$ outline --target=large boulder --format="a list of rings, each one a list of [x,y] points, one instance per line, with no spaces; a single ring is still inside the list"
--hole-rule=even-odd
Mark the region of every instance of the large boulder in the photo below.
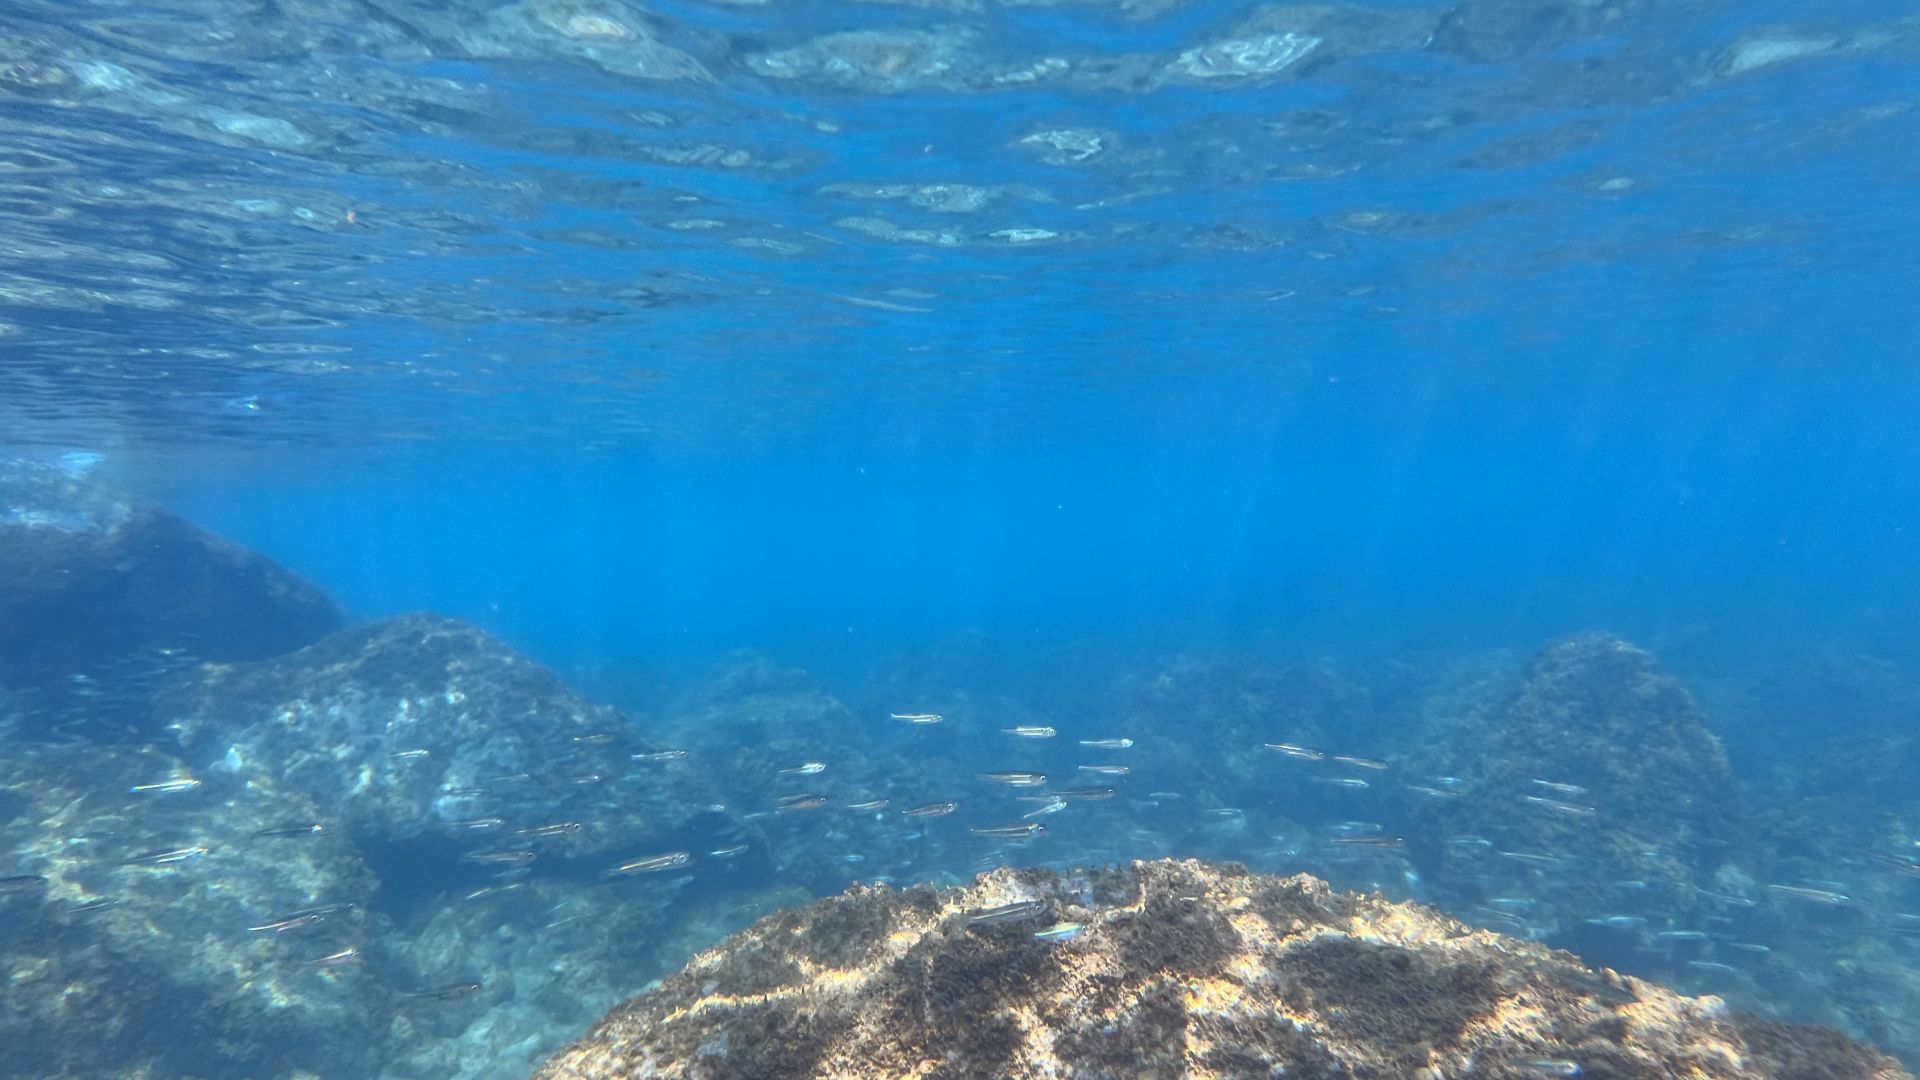
[[[1336,892],[1311,877],[1273,878],[1235,867],[1164,861],[1065,875],[1043,870],[996,870],[961,888],[863,888],[766,918],[694,960],[684,971],[615,1010],[538,1074],[544,1080],[631,1077],[1133,1077],[1222,1076],[1496,1078],[1585,1075],[1630,1078],[1904,1078],[1895,1061],[1831,1031],[1791,1027],[1730,1013],[1715,998],[1686,998],[1655,985],[1584,967],[1573,956],[1466,926],[1422,907]]]
[[[174,732],[189,762],[207,776],[268,780],[300,791],[334,811],[383,876],[439,880],[450,886],[519,868],[577,876],[595,876],[631,857],[738,847],[745,838],[708,774],[649,740],[619,711],[578,698],[552,673],[470,624],[438,616],[413,615],[341,632],[288,656],[255,664],[208,665],[157,699],[156,716]],[[764,856],[754,850],[732,860],[735,866]]]
[[[1739,793],[1723,749],[1687,690],[1648,653],[1608,634],[1586,634],[1549,645],[1537,656],[1505,708],[1465,720],[1449,733],[1444,757],[1431,766],[1446,775],[1410,777],[1411,848],[1452,910],[1477,909],[1519,933],[1556,939],[1621,961],[1659,933],[1699,930],[1728,904],[1752,907],[1759,890],[1734,859],[1743,830]]]

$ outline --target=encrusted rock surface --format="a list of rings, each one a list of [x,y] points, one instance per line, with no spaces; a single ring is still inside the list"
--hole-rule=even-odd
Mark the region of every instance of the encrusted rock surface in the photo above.
[[[1687,998],[1649,983],[1583,967],[1573,956],[1463,925],[1420,906],[1332,891],[1316,878],[1261,876],[1231,865],[1162,861],[1063,876],[1048,870],[997,870],[954,890],[864,888],[765,918],[612,1013],[539,1072],[540,1080],[606,1080],[617,1077],[1248,1077],[1509,1078],[1581,1074],[1621,1078],[1906,1078],[1893,1060],[1824,1029],[1791,1027],[1731,1013],[1715,998]],[[1024,921],[970,926],[970,911],[1037,899],[1045,908]],[[1034,933],[1063,919],[1084,925],[1071,940],[1042,940]]]
[[[1527,918],[1539,928],[1607,913],[1593,908],[1613,881],[1655,881],[1662,913],[1677,919],[1704,905],[1703,915],[1717,910],[1714,896],[1750,893],[1753,884],[1738,865],[1742,821],[1739,792],[1723,748],[1685,686],[1645,651],[1607,634],[1589,633],[1550,644],[1536,656],[1506,707],[1456,725],[1435,770],[1445,769],[1465,780],[1464,797],[1441,800],[1408,796],[1416,823],[1410,843],[1452,889],[1476,882],[1483,897],[1522,895],[1535,899]]]

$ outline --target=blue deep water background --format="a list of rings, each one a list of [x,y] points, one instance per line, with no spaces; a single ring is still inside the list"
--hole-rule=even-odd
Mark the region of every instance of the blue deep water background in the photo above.
[[[575,0],[246,4],[221,0],[87,4],[0,0],[0,440],[7,456],[100,454],[102,475],[319,583],[359,623],[423,609],[471,620],[595,696],[645,714],[744,649],[802,669],[850,697],[900,656],[1002,657],[971,677],[1015,697],[1066,665],[1089,686],[1177,653],[1352,664],[1442,654],[1528,655],[1547,640],[1599,627],[1650,649],[1714,703],[1804,657],[1871,656],[1905,671],[1920,663],[1920,333],[1920,26],[1905,3],[1473,1],[1445,8],[1379,0],[1342,8],[1301,63],[1236,69],[1214,45],[1266,34],[1251,3],[773,4]],[[1765,739],[1715,713],[1739,763],[1786,770],[1798,740],[1860,717],[1897,727],[1907,713],[1813,696],[1768,708]]]

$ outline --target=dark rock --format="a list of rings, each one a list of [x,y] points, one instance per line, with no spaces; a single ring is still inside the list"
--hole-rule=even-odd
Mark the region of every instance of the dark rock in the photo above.
[[[1572,1061],[1591,1075],[1624,1078],[1906,1077],[1893,1060],[1829,1031],[1789,1027],[1729,1013],[1717,999],[1684,997],[1652,984],[1586,968],[1570,955],[1469,927],[1419,906],[1336,892],[1310,877],[1276,878],[1193,862],[1157,862],[1063,876],[1048,870],[997,870],[962,888],[864,888],[763,919],[608,1016],[538,1073],[542,1080],[629,1077],[1172,1077],[1198,1075],[1333,1077],[1539,1076],[1545,1059]],[[1017,900],[1044,900],[1046,912],[1029,923],[969,926],[967,912]],[[1059,919],[1085,925],[1072,941],[1039,941],[1033,932]]]
[[[632,754],[658,750],[617,710],[581,700],[549,672],[468,623],[416,614],[335,634],[300,652],[258,664],[208,665],[157,700],[156,713],[176,733],[190,761],[209,776],[269,778],[340,810],[344,823],[385,876],[480,878],[498,867],[469,860],[482,850],[529,850],[554,873],[593,877],[622,857],[730,846],[741,838],[713,783],[683,760],[634,760]],[[492,827],[461,828],[457,822],[499,819]],[[539,836],[530,830],[575,824]]]
[[[139,726],[148,693],[160,678],[197,660],[236,661],[270,658],[311,643],[342,626],[341,615],[322,591],[262,556],[224,541],[164,510],[127,504],[66,469],[13,465],[0,483],[0,684],[40,694],[39,713],[48,718],[75,711]]]

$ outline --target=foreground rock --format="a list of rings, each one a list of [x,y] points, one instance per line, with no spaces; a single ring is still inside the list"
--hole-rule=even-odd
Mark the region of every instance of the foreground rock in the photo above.
[[[1686,998],[1654,985],[1584,968],[1570,955],[1469,927],[1421,907],[1332,891],[1312,877],[1276,878],[1192,862],[1156,862],[1066,876],[1042,870],[999,870],[951,890],[866,888],[763,919],[653,990],[621,1006],[539,1073],[544,1080],[626,1077],[1151,1077],[1287,1075],[1291,1077],[1525,1077],[1580,1074],[1624,1078],[1906,1077],[1893,1060],[1826,1030],[1790,1027],[1727,1012],[1716,998]],[[970,926],[969,912],[1028,901],[1038,909],[1025,919]],[[1085,925],[1070,939],[1035,934],[1064,920]]]

